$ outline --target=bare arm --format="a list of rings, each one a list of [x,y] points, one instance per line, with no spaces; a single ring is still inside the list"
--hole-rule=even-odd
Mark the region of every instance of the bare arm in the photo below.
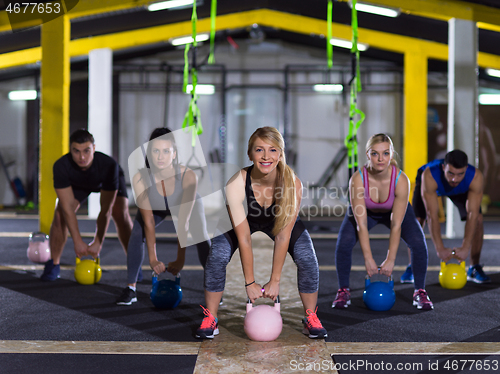
[[[247,284],[255,282],[254,271],[254,263],[250,228],[246,216],[245,206],[246,202],[245,189],[245,180],[243,172],[239,172],[232,177],[227,186],[226,193],[229,214],[239,243],[240,255],[245,282]],[[247,295],[253,303],[258,298],[262,297],[261,285],[256,282],[246,288]]]
[[[439,204],[438,206],[437,184],[432,175],[428,167],[422,174],[422,198],[425,206],[428,225],[431,237],[438,256],[441,260],[446,262],[449,261],[452,257],[451,249],[444,246],[441,236],[441,229],[438,216]]]
[[[467,217],[465,226],[463,242],[461,248],[453,248],[456,252],[456,257],[463,262],[467,257],[472,247],[472,242],[479,215],[481,202],[483,194],[484,180],[482,172],[477,168],[475,175],[469,187],[468,196],[466,205],[467,213]]]
[[[141,174],[137,173],[132,180],[132,185],[136,199],[136,203],[144,222],[144,232],[145,238],[149,261],[151,267],[155,273],[160,274],[166,270],[165,264],[157,260],[156,244],[155,223],[151,205],[149,199],[149,189],[145,181],[141,179]],[[154,185],[149,188],[157,188]]]
[[[105,235],[107,231],[111,217],[112,209],[118,190],[111,191],[107,191],[101,190],[100,203],[101,207],[96,223],[96,231],[94,239],[90,245],[88,252],[95,258],[98,256],[102,248],[103,243]]]
[[[185,257],[187,238],[187,234],[189,230],[189,221],[195,201],[198,181],[196,175],[192,170],[188,169],[184,175],[182,187],[183,191],[181,202],[178,213],[177,231],[178,239],[178,248],[176,260],[168,263],[167,270],[168,271],[175,275],[183,268],[185,261]]]
[[[370,245],[368,228],[367,223],[367,211],[364,196],[364,188],[362,180],[361,181],[360,171],[358,171],[350,178],[350,201],[354,216],[357,226],[358,236],[364,259],[367,273],[370,277],[378,272],[378,268],[373,258],[373,257]]]
[[[79,257],[87,255],[88,246],[83,240],[79,231],[78,222],[76,217],[74,204],[75,198],[71,187],[66,187],[68,188],[56,189],[55,190],[59,201],[58,204],[61,208],[62,213],[67,226],[69,230],[74,243],[74,248],[76,256]]]
[[[390,232],[389,247],[386,259],[381,266],[381,273],[388,276],[392,274],[396,257],[400,242],[401,236],[401,226],[405,216],[409,198],[409,188],[410,184],[407,176],[402,172],[396,186],[395,194],[395,198],[392,210]]]

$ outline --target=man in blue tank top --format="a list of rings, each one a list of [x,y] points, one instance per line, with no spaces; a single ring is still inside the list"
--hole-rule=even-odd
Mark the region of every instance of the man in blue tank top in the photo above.
[[[468,156],[462,150],[454,150],[446,154],[444,159],[434,160],[418,169],[412,204],[417,218],[422,225],[428,222],[430,234],[439,258],[446,262],[453,258],[463,261],[470,255],[470,266],[468,270],[468,279],[477,283],[490,283],[490,279],[483,271],[482,267],[479,263],[483,240],[483,216],[480,208],[483,192],[483,175],[481,171],[468,163]],[[441,237],[441,230],[438,215],[438,196],[447,196],[459,210],[462,221],[465,221],[465,232],[461,247],[451,248],[445,247]],[[401,281],[403,282],[411,277],[411,266],[409,266]]]
[[[119,239],[125,251],[127,247],[132,229],[132,221],[129,213],[127,192],[123,170],[113,158],[101,152],[96,152],[93,135],[84,129],[78,129],[70,135],[70,152],[60,158],[54,163],[53,170],[54,187],[57,195],[56,206],[53,221],[51,225],[49,239],[51,254],[51,258],[45,265],[41,280],[46,281],[53,281],[60,277],[60,260],[69,232],[73,240],[76,257],[90,255],[96,258],[101,250],[110,219],[113,218]],[[93,241],[89,244],[84,242],[80,233],[76,213],[80,206],[92,192],[101,192],[100,203],[101,209],[96,222],[96,232]]]

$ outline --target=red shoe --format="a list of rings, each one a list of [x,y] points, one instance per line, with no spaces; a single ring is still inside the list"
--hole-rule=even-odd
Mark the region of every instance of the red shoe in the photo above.
[[[203,309],[204,313],[207,316],[203,320],[200,327],[197,330],[196,334],[196,338],[211,339],[215,336],[219,334],[218,323],[218,319],[214,317],[209,310],[200,305]]]
[[[319,319],[316,314],[317,308],[315,312],[309,309],[305,310],[308,316],[303,319],[303,326],[304,324],[303,333],[306,334],[310,338],[327,338],[327,331],[322,325]]]

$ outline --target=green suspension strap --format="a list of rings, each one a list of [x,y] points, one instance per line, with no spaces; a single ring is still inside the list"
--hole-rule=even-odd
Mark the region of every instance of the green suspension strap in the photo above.
[[[357,108],[357,100],[358,92],[362,91],[360,76],[359,58],[358,39],[358,27],[356,5],[357,0],[352,0],[352,47],[351,49],[352,77],[349,83],[350,87],[350,100],[349,123],[349,131],[344,143],[348,151],[348,159],[349,179],[358,170],[358,150],[357,131],[365,118],[365,114],[361,110]],[[355,123],[354,118],[355,115],[359,115],[359,118]]]
[[[196,135],[201,135],[203,132],[203,128],[201,122],[201,118],[199,109],[197,105],[197,99],[198,97],[196,92],[197,80],[196,48],[197,47],[196,36],[197,32],[196,29],[197,23],[196,0],[193,0],[192,25],[192,37],[193,41],[192,43],[193,47],[192,54],[193,57],[191,67],[189,71],[189,57],[190,43],[186,44],[184,56],[185,62],[184,66],[183,87],[183,92],[187,92],[187,87],[189,80],[189,75],[191,75],[192,84],[191,97],[188,109],[183,121],[182,128],[186,131],[192,131],[192,146],[195,147],[196,143]]]
[[[333,47],[330,41],[331,41],[332,37],[332,22],[333,4],[333,0],[328,0],[327,15],[327,56],[328,68],[331,69],[333,65],[333,61],[332,57],[333,53]]]
[[[215,63],[214,53],[215,31],[216,20],[217,4],[217,0],[212,0],[211,3],[211,21],[210,42],[210,52],[208,60],[208,63],[211,65]]]

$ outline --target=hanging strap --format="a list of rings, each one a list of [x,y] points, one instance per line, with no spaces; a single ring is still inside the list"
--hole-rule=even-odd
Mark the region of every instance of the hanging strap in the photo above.
[[[193,47],[192,52],[192,60],[191,69],[189,69],[189,58],[190,44],[186,44],[184,56],[184,66],[183,91],[186,92],[190,74],[192,83],[191,98],[188,109],[183,121],[182,127],[186,132],[191,131],[192,135],[192,147],[195,147],[196,143],[196,135],[201,135],[203,132],[203,128],[201,122],[201,117],[199,109],[197,105],[197,97],[196,88],[198,79],[197,78],[197,67],[196,58],[197,44],[196,39],[197,21],[196,0],[193,0],[193,9],[191,21],[192,25],[192,43]]]
[[[333,47],[331,43],[332,35],[332,22],[333,4],[333,0],[328,0],[327,13],[327,57],[328,69],[332,68],[333,64]]]
[[[365,114],[361,110],[357,108],[357,98],[358,94],[362,89],[360,77],[358,40],[358,28],[356,4],[357,0],[352,0],[352,45],[351,49],[352,77],[349,83],[350,87],[350,100],[349,123],[349,131],[344,143],[348,151],[348,160],[349,178],[358,170],[358,149],[357,132],[365,118]],[[358,115],[359,119],[355,122],[354,117]]]
[[[208,61],[209,64],[213,64],[215,63],[214,52],[215,32],[216,20],[217,4],[217,0],[212,0],[211,3],[211,21],[210,42],[210,52],[209,56]]]

